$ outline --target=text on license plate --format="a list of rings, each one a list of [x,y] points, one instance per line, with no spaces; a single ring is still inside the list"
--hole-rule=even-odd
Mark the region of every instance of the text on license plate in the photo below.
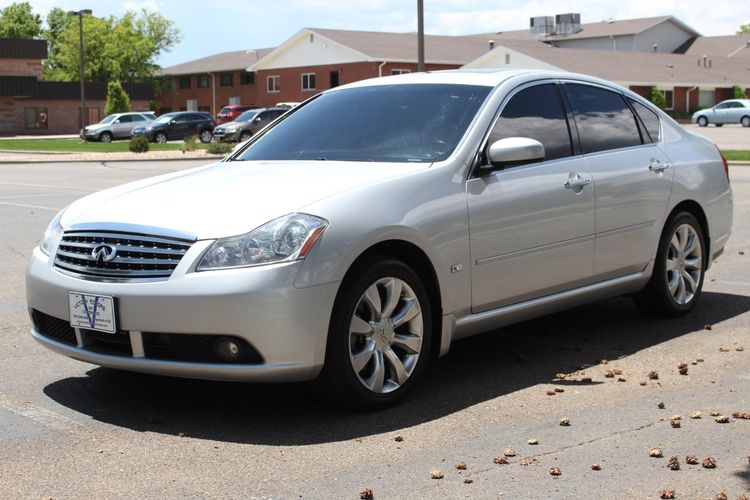
[[[115,315],[115,302],[113,297],[109,296],[94,295],[78,292],[68,291],[69,305],[70,321],[71,327],[114,333],[116,332]]]

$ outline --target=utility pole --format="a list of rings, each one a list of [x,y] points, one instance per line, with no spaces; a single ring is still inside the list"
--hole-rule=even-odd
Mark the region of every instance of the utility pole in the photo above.
[[[78,11],[69,11],[67,14],[77,16],[79,19],[79,61],[80,83],[81,105],[81,128],[85,129],[87,122],[87,117],[85,105],[85,93],[84,70],[84,56],[83,33],[83,15],[87,14],[91,15],[93,10],[87,9],[83,9]]]
[[[417,0],[418,14],[418,72],[425,72],[425,63],[424,40],[424,9],[423,0]]]

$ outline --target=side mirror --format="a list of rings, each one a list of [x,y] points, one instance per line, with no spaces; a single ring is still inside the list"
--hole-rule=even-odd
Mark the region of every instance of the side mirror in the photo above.
[[[173,119],[169,121],[168,124],[168,125],[172,126],[170,125],[174,125],[176,124],[176,120]]]
[[[545,150],[543,145],[538,141],[533,139],[522,137],[511,137],[509,138],[501,139],[491,144],[488,149],[487,156],[491,166],[488,166],[482,170],[490,171],[503,168],[509,165],[514,165],[540,161],[545,158]]]
[[[254,123],[260,123],[262,121],[260,117],[258,117],[253,120]]]

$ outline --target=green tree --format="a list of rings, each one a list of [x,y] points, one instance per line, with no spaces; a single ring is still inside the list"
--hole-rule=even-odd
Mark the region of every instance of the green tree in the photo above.
[[[112,16],[105,18],[90,16],[83,17],[85,67],[84,72],[86,81],[107,81],[118,80],[122,82],[151,81],[155,72],[159,67],[156,61],[159,55],[170,50],[180,39],[180,35],[173,22],[158,14],[142,10],[140,14],[129,12],[120,17]],[[61,22],[55,50],[50,52],[48,63],[45,68],[45,79],[52,80],[75,81],[79,79],[79,28],[77,22]]]
[[[652,87],[651,91],[651,95],[650,99],[652,103],[661,109],[665,109],[666,105],[666,101],[663,93],[656,88],[657,87]]]
[[[129,112],[131,110],[129,97],[118,80],[113,80],[108,83],[107,92],[107,97],[104,111],[106,116],[115,113]]]
[[[737,30],[737,34],[750,34],[750,23],[743,25],[740,26],[738,32]]]
[[[26,39],[39,37],[42,33],[42,19],[38,14],[34,14],[31,6],[29,2],[14,3],[3,9],[0,9],[0,38],[17,38]]]
[[[59,67],[59,58],[62,35],[69,25],[76,25],[76,17],[69,15],[66,11],[58,7],[54,7],[48,13],[46,19],[46,28],[43,32],[43,36],[48,42],[48,57],[44,62],[44,75],[47,80],[63,80],[64,70]]]
[[[744,99],[748,98],[748,97],[742,87],[738,85],[734,85],[736,86],[733,86],[733,99]]]

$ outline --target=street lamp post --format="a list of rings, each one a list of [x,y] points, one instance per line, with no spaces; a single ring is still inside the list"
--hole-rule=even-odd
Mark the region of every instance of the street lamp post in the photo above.
[[[424,9],[423,0],[417,0],[418,16],[418,72],[424,72],[425,70],[424,26]]]
[[[79,63],[80,83],[81,105],[81,121],[82,129],[86,129],[87,121],[85,102],[84,64],[83,26],[83,15],[88,14],[88,15],[92,14],[92,10],[88,9],[84,9],[77,11],[69,11],[68,14],[79,17]]]

